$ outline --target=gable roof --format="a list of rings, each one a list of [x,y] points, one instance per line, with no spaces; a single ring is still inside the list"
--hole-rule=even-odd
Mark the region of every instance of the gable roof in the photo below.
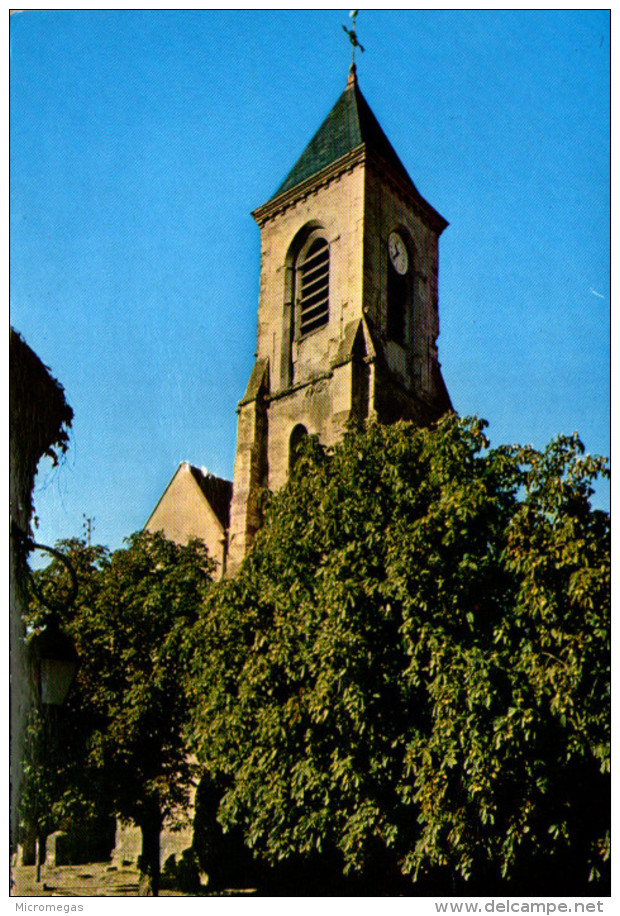
[[[409,175],[382,129],[359,88],[354,71],[352,71],[345,90],[339,98],[323,123],[309,143],[292,169],[274,194],[274,198],[287,191],[314,175],[343,156],[364,145],[368,151],[376,153],[393,167],[398,174],[418,193]]]
[[[159,508],[162,504],[179,474],[189,472],[209,506],[224,530],[229,529],[230,505],[232,498],[232,482],[227,480],[218,478],[208,472],[193,465],[188,462],[181,462],[149,517],[144,527],[147,528]]]

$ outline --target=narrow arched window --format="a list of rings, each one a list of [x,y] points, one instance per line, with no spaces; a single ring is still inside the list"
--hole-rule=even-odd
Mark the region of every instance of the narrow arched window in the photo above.
[[[327,324],[329,317],[329,247],[327,241],[322,237],[315,237],[300,252],[296,265],[296,291],[297,295],[299,336],[303,336]]]
[[[289,442],[289,471],[292,471],[298,459],[300,450],[300,446],[303,441],[308,435],[306,427],[302,424],[297,424],[292,431]]]

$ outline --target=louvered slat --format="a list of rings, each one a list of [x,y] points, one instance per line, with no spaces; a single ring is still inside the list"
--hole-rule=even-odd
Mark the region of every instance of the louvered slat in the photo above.
[[[328,288],[329,284],[329,248],[327,242],[323,239],[317,239],[310,248],[305,259],[299,267],[300,287],[299,305],[300,309],[300,334],[305,334],[327,323],[329,314]]]

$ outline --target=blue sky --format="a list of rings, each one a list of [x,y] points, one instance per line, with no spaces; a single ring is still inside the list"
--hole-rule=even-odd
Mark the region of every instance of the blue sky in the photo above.
[[[11,18],[11,321],[64,386],[75,417],[69,453],[56,470],[42,463],[34,496],[42,542],[81,534],[84,513],[94,519],[94,540],[112,547],[143,526],[181,459],[231,479],[236,437],[236,410],[254,361],[260,233],[249,213],[273,194],[347,83],[350,48],[340,25],[349,24],[348,10],[270,11],[84,11],[27,11]],[[440,244],[440,360],[455,409],[489,419],[491,443],[530,442],[541,448],[556,434],[579,431],[589,452],[609,453],[609,16],[606,10],[377,10],[360,12],[358,73],[361,89],[420,192],[450,223]],[[597,493],[597,504],[608,506],[608,488]]]

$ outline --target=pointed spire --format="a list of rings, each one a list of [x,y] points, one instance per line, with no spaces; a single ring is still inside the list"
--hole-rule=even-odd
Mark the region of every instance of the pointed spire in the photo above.
[[[413,187],[411,179],[384,133],[363,95],[358,85],[355,65],[352,63],[346,87],[327,117],[277,191],[276,196],[306,180],[341,157],[364,145],[369,152],[377,153],[385,160]]]

